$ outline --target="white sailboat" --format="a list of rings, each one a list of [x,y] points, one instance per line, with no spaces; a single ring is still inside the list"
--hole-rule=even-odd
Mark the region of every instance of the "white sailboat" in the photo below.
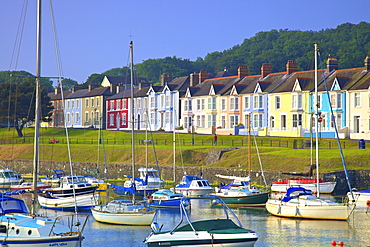
[[[77,217],[75,223],[73,218],[68,220],[70,225],[63,225],[61,218],[53,219],[36,215],[37,191],[37,182],[33,183],[33,201],[31,214],[28,209],[24,201],[19,199],[3,196],[0,197],[0,230],[1,246],[15,247],[16,246],[42,247],[59,246],[69,246],[76,247],[81,246],[83,238],[82,234],[83,226],[80,230],[80,224]],[[39,152],[39,132],[41,116],[40,81],[40,63],[41,54],[40,50],[41,28],[41,0],[37,0],[37,44],[36,67],[36,96],[35,119],[34,157],[33,162],[33,181],[38,181]]]
[[[266,207],[267,211],[273,215],[277,216],[294,218],[315,219],[338,220],[347,220],[351,213],[353,212],[354,206],[347,203],[338,203],[324,200],[320,198],[320,189],[317,185],[317,196],[313,195],[311,190],[308,190],[301,187],[295,187],[289,188],[283,198],[271,198],[267,200]],[[318,101],[317,103],[318,97],[317,87],[318,83],[317,78],[317,58],[318,48],[316,43],[315,46],[315,101],[316,119],[315,123],[316,135],[316,169],[317,181],[319,181],[319,172],[318,149]]]
[[[133,97],[134,93],[133,80],[133,44],[131,41],[130,46],[130,61],[131,83],[131,118],[132,150],[132,173],[131,186],[130,188],[117,186],[111,186],[116,189],[121,189],[125,191],[131,190],[132,197],[132,201],[118,200],[114,200],[110,202],[105,205],[100,205],[96,206],[91,209],[92,214],[96,221],[100,222],[113,224],[134,225],[150,225],[157,211],[150,209],[146,208],[144,204],[135,201],[135,158],[134,125],[134,114]]]

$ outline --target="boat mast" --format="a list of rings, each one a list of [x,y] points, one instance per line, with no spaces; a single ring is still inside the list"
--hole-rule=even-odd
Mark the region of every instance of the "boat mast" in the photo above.
[[[132,182],[134,187],[136,187],[135,184],[134,175],[135,177],[135,152],[134,133],[134,102],[133,98],[134,94],[133,81],[133,43],[131,40],[130,45],[130,75],[131,87],[130,94],[131,100],[130,98],[131,110],[131,131],[132,151]],[[134,190],[132,201],[135,202],[135,192]]]
[[[317,61],[318,45],[316,44],[314,44],[315,52],[315,109],[316,113],[315,124],[315,130],[316,134],[315,136],[316,146],[315,144],[316,150],[316,169],[317,189],[317,194],[318,198],[320,196],[319,181],[319,142],[318,144],[319,140],[318,135],[319,131],[318,130],[319,126],[318,122],[319,114],[318,90],[318,71]]]
[[[249,177],[249,184],[248,186],[250,190],[251,187],[251,127],[250,118],[250,114],[247,115],[248,132],[248,161]]]
[[[175,96],[176,95],[172,94],[173,98],[173,172],[174,188],[176,184],[176,138],[175,127],[177,123],[176,123],[175,106]]]
[[[40,77],[41,71],[40,73],[41,65],[41,0],[37,0],[37,24],[36,47],[36,86],[35,119],[34,153],[33,166],[33,192],[32,205],[32,209],[31,213],[34,215],[36,214],[37,192],[38,171],[39,161],[39,137],[40,115],[40,107],[41,103],[40,98]]]

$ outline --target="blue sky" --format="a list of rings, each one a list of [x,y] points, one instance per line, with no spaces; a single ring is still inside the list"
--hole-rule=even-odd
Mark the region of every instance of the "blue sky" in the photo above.
[[[147,59],[173,56],[194,60],[198,57],[204,58],[208,53],[228,49],[254,36],[257,32],[283,29],[296,30],[318,30],[335,27],[346,22],[356,24],[362,21],[370,22],[370,0],[263,0],[159,0],[60,0],[52,1],[62,67],[62,76],[73,79],[81,83],[85,82],[89,75],[128,65],[129,41],[134,40],[134,63],[140,63]],[[12,60],[12,56],[24,0],[0,0],[0,70],[25,70],[35,74],[35,64],[36,0],[29,0],[18,60]],[[50,19],[49,1],[43,0],[42,59],[41,76],[58,76]]]

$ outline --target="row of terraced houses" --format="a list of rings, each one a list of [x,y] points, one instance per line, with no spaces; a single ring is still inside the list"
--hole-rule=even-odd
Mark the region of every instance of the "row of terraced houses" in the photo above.
[[[315,71],[297,71],[298,66],[295,61],[289,60],[286,65],[286,72],[272,73],[272,64],[262,63],[260,75],[249,75],[247,66],[239,66],[237,75],[230,74],[226,69],[213,75],[204,69],[186,76],[172,79],[170,75],[162,74],[161,85],[152,85],[144,78],[135,78],[133,106],[134,128],[139,130],[162,131],[171,131],[175,130],[191,133],[230,135],[246,135],[249,122],[252,135],[265,136],[308,137],[311,132],[315,132],[315,121],[319,121],[319,133],[322,138],[332,138],[336,137],[335,126],[339,130],[339,138],[364,139],[370,140],[370,59],[368,55],[364,61],[364,67],[345,69],[339,69],[336,57],[328,57],[325,69],[318,70],[317,96],[318,114],[315,109]],[[131,90],[129,78],[105,76],[99,88],[90,85],[88,89],[80,89],[76,86],[70,91],[62,92],[58,89],[49,94],[54,107],[50,128],[66,126],[72,128],[98,128],[110,130],[131,130],[132,125],[131,110]],[[62,98],[64,98],[64,107],[62,107]]]

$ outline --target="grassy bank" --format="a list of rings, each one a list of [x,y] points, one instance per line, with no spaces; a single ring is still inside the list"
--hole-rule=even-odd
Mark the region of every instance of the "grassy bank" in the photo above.
[[[248,155],[247,136],[218,136],[218,146],[213,146],[213,135],[176,134],[176,162],[178,166],[185,165],[202,166],[206,165],[207,153],[213,150],[229,148],[235,148],[234,150],[224,153],[218,162],[206,166],[213,167],[238,168],[248,169],[247,159]],[[68,131],[71,145],[71,155],[73,161],[88,162],[104,162],[126,164],[131,164],[131,133],[118,131],[104,131],[80,129],[72,129]],[[303,141],[308,139],[294,138],[262,137],[256,137],[260,156],[264,170],[291,172],[299,172],[306,171],[310,163],[311,152],[310,148],[300,148]],[[155,164],[155,157],[157,157],[159,165],[173,165],[173,133],[155,132],[147,134],[142,132],[134,135],[137,141],[136,150],[136,163],[145,164],[147,158],[149,164]],[[16,137],[16,131],[3,128],[0,132],[1,143],[0,148],[0,160],[31,160],[33,156],[33,138],[34,130],[30,128],[25,129],[23,138]],[[41,133],[40,159],[51,161],[68,161],[68,153],[65,129],[42,128]],[[348,169],[370,169],[370,146],[365,149],[358,149],[357,141],[345,140],[341,142],[344,147],[343,151]],[[341,156],[334,139],[320,139],[320,161],[321,171],[329,171],[342,170]],[[253,137],[252,140],[251,156],[252,162],[252,169],[259,170],[260,165]],[[153,143],[147,146],[143,144],[142,140],[151,139]],[[51,139],[59,139],[59,144],[49,144]],[[148,152],[148,158],[145,157]]]

